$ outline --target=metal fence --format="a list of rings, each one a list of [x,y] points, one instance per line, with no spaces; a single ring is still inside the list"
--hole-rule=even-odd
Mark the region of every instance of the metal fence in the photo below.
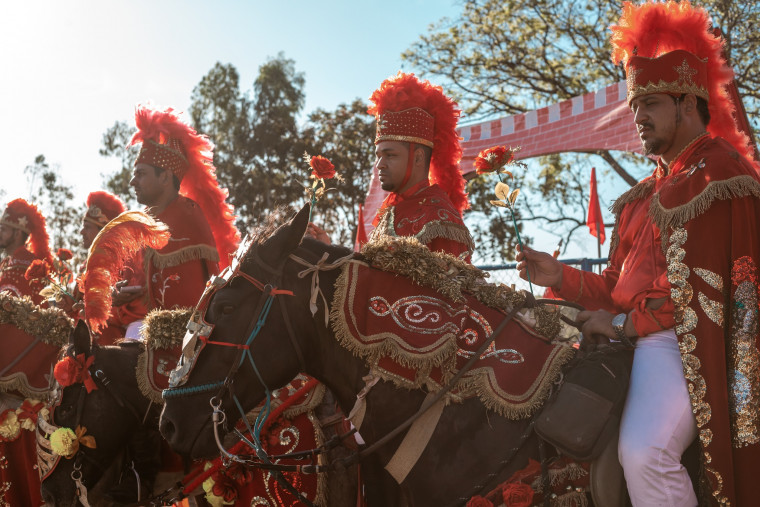
[[[486,265],[482,265],[476,266],[481,270],[486,271],[490,274],[489,281],[493,283],[501,283],[519,289],[529,290],[527,281],[520,278],[516,269],[516,263]],[[599,258],[595,259],[587,258],[577,258],[573,259],[558,259],[562,263],[573,266],[585,271],[597,271],[604,268],[608,262],[608,258]]]

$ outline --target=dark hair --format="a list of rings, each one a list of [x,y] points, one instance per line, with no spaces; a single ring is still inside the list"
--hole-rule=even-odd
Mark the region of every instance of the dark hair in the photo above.
[[[174,189],[178,191],[180,187],[180,181],[174,173],[170,173],[172,174],[172,181],[174,188]],[[154,169],[155,174],[157,177],[162,173],[168,169],[166,169],[154,166],[150,166]]]
[[[702,122],[705,127],[709,124],[710,120],[710,116],[708,103],[704,98],[695,96],[696,100],[696,105],[697,111]],[[683,100],[686,94],[681,94],[679,97],[671,96],[675,102]]]

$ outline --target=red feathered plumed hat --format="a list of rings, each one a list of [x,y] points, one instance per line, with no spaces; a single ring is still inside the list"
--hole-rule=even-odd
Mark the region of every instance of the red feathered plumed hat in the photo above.
[[[101,228],[116,217],[125,211],[126,207],[119,197],[110,193],[103,191],[96,191],[89,194],[86,201],[87,210],[83,220],[91,223]]]
[[[420,80],[413,74],[399,73],[395,76],[386,79],[370,97],[371,104],[367,111],[377,118],[376,144],[383,141],[395,141],[412,142],[431,147],[432,151],[429,178],[431,183],[438,184],[448,195],[455,207],[461,211],[468,207],[468,203],[464,179],[461,173],[459,164],[462,154],[456,127],[461,112],[455,102],[444,94],[442,88]]]
[[[199,134],[190,126],[183,122],[172,108],[161,110],[142,105],[136,107],[136,122],[137,130],[132,139],[131,144],[143,143],[135,164],[143,163],[156,167],[169,170],[181,181],[179,193],[194,201],[199,205],[211,228],[220,258],[220,267],[225,268],[229,263],[230,255],[234,253],[240,240],[240,234],[234,224],[233,207],[226,202],[228,191],[219,187],[213,162],[213,145],[207,137]]]
[[[731,99],[726,88],[733,80],[733,72],[723,57],[724,40],[711,29],[711,20],[704,8],[692,6],[688,0],[679,1],[649,2],[639,5],[624,2],[623,11],[617,25],[611,25],[612,59],[615,64],[622,62],[626,68],[629,103],[638,96],[656,93],[665,93],[674,95],[693,94],[707,100],[711,119],[707,129],[714,137],[720,136],[728,141],[749,160],[753,159],[753,149],[750,145],[748,137],[738,129],[734,116],[737,106]]]
[[[15,199],[7,204],[7,206],[0,218],[0,223],[22,231],[29,235],[27,241],[31,252],[39,259],[51,260],[52,259],[49,247],[49,238],[46,229],[46,221],[44,217],[36,206],[22,199]]]

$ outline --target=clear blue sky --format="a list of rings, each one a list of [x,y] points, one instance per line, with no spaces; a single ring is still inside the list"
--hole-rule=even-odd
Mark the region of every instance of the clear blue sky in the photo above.
[[[0,137],[3,155],[0,204],[17,197],[30,198],[23,169],[42,153],[50,163],[59,165],[65,183],[73,186],[79,199],[102,187],[102,175],[117,170],[118,162],[98,155],[102,133],[117,120],[132,121],[135,103],[145,101],[186,110],[193,87],[216,62],[231,63],[239,70],[242,88],[250,89],[262,62],[281,51],[296,62],[296,68],[306,75],[306,112],[367,97],[382,80],[403,67],[400,54],[422,35],[430,24],[446,16],[455,17],[460,10],[456,0],[326,0],[318,2],[302,0],[249,1],[145,0],[120,1],[33,0],[4,3],[0,24]]]

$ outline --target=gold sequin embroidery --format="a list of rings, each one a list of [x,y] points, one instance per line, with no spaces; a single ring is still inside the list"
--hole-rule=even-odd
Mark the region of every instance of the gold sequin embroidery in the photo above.
[[[696,274],[709,285],[715,289],[722,292],[723,288],[723,279],[718,274],[706,269],[702,268],[694,268],[694,273]]]
[[[746,256],[736,260],[732,268],[732,278],[735,289],[733,293],[730,333],[730,355],[729,386],[731,410],[732,438],[734,447],[740,447],[760,442],[760,433],[758,429],[758,419],[760,412],[760,354],[757,348],[756,338],[758,334],[758,301],[757,268],[750,257]]]
[[[723,303],[709,299],[704,293],[700,292],[698,295],[698,299],[701,307],[710,320],[722,328],[724,321],[723,311],[724,311]]]
[[[721,505],[730,505],[727,498],[720,494],[723,487],[723,479],[717,471],[708,466],[713,459],[707,449],[712,441],[712,431],[705,427],[711,418],[711,407],[704,399],[706,392],[706,383],[704,377],[698,373],[702,363],[693,353],[697,344],[696,336],[691,333],[697,326],[698,320],[696,312],[688,306],[693,296],[693,289],[688,280],[690,273],[689,267],[682,262],[685,256],[684,246],[688,237],[687,232],[683,227],[674,228],[668,239],[669,244],[666,254],[668,279],[671,285],[671,294],[675,308],[674,315],[676,323],[675,331],[678,337],[684,372],[698,428],[704,463],[705,472],[714,478],[711,482],[713,498]]]

